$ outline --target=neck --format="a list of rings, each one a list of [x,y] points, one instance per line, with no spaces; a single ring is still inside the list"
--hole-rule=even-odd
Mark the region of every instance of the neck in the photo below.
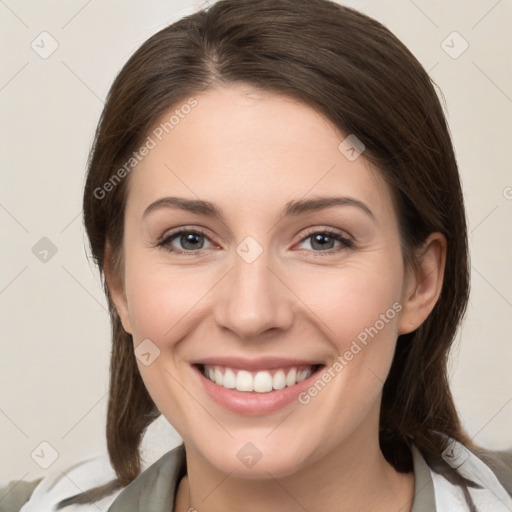
[[[399,511],[407,512],[411,510],[414,492],[414,473],[400,474],[384,459],[378,443],[378,436],[373,437],[373,443],[365,432],[358,432],[352,439],[330,451],[313,463],[296,472],[283,477],[276,477],[268,473],[266,478],[254,479],[236,477],[231,474],[224,474],[205,462],[199,454],[190,449],[186,448],[188,475],[180,482],[175,508],[176,512],[185,512],[190,510],[214,512],[264,512],[318,510],[325,512],[341,512],[359,510]]]

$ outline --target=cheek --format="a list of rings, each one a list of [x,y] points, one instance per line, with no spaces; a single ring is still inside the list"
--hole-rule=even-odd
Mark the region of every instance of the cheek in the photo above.
[[[383,337],[392,337],[396,332],[396,327],[401,306],[399,302],[401,297],[403,276],[401,267],[391,262],[391,258],[374,257],[362,262],[351,264],[338,270],[326,269],[310,272],[307,277],[296,276],[296,292],[322,322],[316,321],[317,325],[323,326],[326,337],[334,342],[340,351],[347,350],[347,346],[353,340],[376,324]]]
[[[348,349],[352,340],[358,337],[364,338],[364,333],[378,322],[377,327],[385,334],[395,326],[398,316],[393,305],[399,300],[402,290],[402,268],[396,265],[399,255],[389,253],[386,257],[380,252],[357,260],[337,269],[318,266],[308,268],[307,272],[302,269],[289,270],[283,269],[282,274],[302,303],[307,304],[308,308],[303,310],[303,314],[324,331],[326,337],[336,344],[340,354]],[[145,254],[132,251],[126,262],[126,291],[135,344],[149,337],[155,344],[175,345],[190,327],[191,316],[197,320],[207,313],[208,305],[215,294],[214,286],[219,280],[219,269],[208,265],[203,266],[185,265],[171,267],[162,263],[157,263]],[[382,314],[386,317],[385,329],[380,329]]]
[[[334,440],[350,435],[371,411],[377,411],[383,386],[391,365],[396,344],[398,319],[402,307],[398,300],[400,296],[400,288],[397,284],[401,276],[394,271],[383,274],[362,268],[339,273],[337,279],[319,280],[314,288],[310,288],[313,312],[323,321],[316,324],[323,325],[324,332],[337,354],[318,379],[299,397],[299,402],[312,412],[319,424],[326,425],[326,432]]]
[[[180,340],[187,336],[199,320],[198,316],[204,306],[204,298],[211,286],[208,276],[203,272],[184,267],[175,268],[151,261],[144,255],[138,255],[134,250],[126,261],[126,279],[125,283],[135,351],[142,341],[150,340],[160,352],[151,364],[146,365],[137,360],[139,371],[147,390],[160,411],[167,418],[172,418],[172,424],[181,435],[187,435],[186,420],[193,414],[197,414],[201,419],[200,412],[190,409],[190,403],[183,399],[183,376],[180,372],[181,364],[181,347]]]
[[[331,269],[320,271],[301,281],[297,289],[317,318],[316,325],[320,326],[337,355],[326,369],[327,393],[321,392],[322,398],[316,398],[325,385],[317,382],[303,397],[303,403],[315,402],[314,408],[327,401],[332,407],[314,412],[325,416],[324,420],[332,422],[333,428],[341,429],[349,417],[355,423],[377,402],[393,359],[398,330],[398,321],[402,307],[400,303],[403,276],[402,267],[395,263],[400,260],[400,253],[387,256],[377,253],[335,272]],[[341,412],[334,418],[327,418],[333,411]]]
[[[139,341],[145,338],[152,339],[157,344],[164,340],[179,339],[180,333],[187,323],[186,318],[189,313],[196,308],[209,289],[207,272],[184,267],[171,268],[164,265],[141,261],[134,258],[133,263],[127,262],[126,271],[126,291],[128,299],[128,307],[135,341]]]

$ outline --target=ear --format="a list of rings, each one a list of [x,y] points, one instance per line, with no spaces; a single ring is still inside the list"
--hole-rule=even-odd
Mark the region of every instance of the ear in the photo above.
[[[104,273],[110,297],[120,318],[124,329],[127,333],[132,334],[129,311],[124,286],[124,281],[119,265],[116,265],[113,260],[113,253],[111,248],[110,241],[107,240],[105,251],[104,266]]]
[[[410,270],[406,276],[402,298],[402,310],[398,326],[398,334],[402,335],[413,331],[419,327],[426,319],[434,307],[439,297],[442,287],[445,267],[447,242],[445,236],[437,232],[430,234],[416,255],[417,263],[416,271]]]

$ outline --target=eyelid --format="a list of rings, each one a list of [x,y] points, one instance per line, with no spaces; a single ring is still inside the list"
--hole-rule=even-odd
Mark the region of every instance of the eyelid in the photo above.
[[[310,249],[299,249],[299,251],[304,251],[314,256],[331,255],[339,252],[345,249],[352,249],[356,247],[356,243],[350,234],[337,228],[316,226],[307,229],[299,241],[294,244],[294,246],[305,241],[313,235],[318,234],[323,234],[339,242],[340,246],[330,249],[317,251]],[[206,240],[213,245],[217,245],[206,232],[203,228],[188,226],[180,226],[161,236],[154,245],[156,248],[162,248],[168,252],[180,255],[201,256],[209,248],[203,248],[196,250],[185,250],[174,248],[171,244],[170,239],[176,238],[184,233],[191,233],[204,236]]]
[[[354,239],[350,234],[345,231],[335,228],[324,226],[325,227],[319,226],[315,226],[315,227],[307,229],[305,233],[300,240],[300,243],[306,239],[310,236],[317,233],[321,233],[335,235],[346,240],[352,243],[356,243]]]
[[[190,233],[202,235],[214,246],[217,244],[208,236],[203,228],[188,226],[181,226],[170,231],[166,231],[153,245],[154,248],[163,250],[171,254],[189,256],[202,256],[205,250],[210,248],[202,248],[196,251],[190,250],[185,250],[173,247],[170,240],[178,237],[184,233]]]
[[[319,233],[329,233],[338,235],[350,240],[354,241],[352,236],[348,232],[335,228],[324,226],[317,226],[310,228],[306,229],[306,233],[302,235],[301,242],[306,238],[312,234]],[[182,226],[174,229],[169,232],[166,232],[158,238],[157,242],[161,242],[172,236],[179,234],[182,232],[196,232],[201,234],[208,238],[211,242],[211,238],[204,229],[200,227],[188,226]]]
[[[339,242],[339,246],[333,248],[321,251],[317,251],[310,249],[297,249],[297,251],[305,251],[315,257],[329,256],[330,255],[337,254],[344,250],[358,248],[352,236],[345,232],[335,228],[328,228],[314,227],[307,231],[295,245],[302,243],[313,235],[318,234],[323,234]]]
[[[185,232],[188,233],[195,233],[203,235],[211,241],[205,230],[202,228],[190,226],[182,226],[173,229],[170,231],[165,231],[163,235],[162,235],[157,239],[156,244],[157,245],[167,240],[172,237],[174,237]]]

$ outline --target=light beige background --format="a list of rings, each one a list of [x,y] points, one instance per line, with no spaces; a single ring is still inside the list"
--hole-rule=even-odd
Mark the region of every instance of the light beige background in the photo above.
[[[48,442],[59,455],[50,469],[63,468],[105,450],[104,429],[107,393],[110,334],[106,304],[95,267],[86,259],[86,243],[80,215],[86,158],[107,91],[120,67],[144,40],[167,24],[194,10],[193,0],[124,0],[42,1],[0,0],[0,106],[1,176],[0,199],[1,252],[0,281],[1,340],[0,413],[0,480],[34,479],[47,473],[30,456],[44,451],[48,462],[52,452],[39,443]],[[432,0],[350,1],[345,3],[366,12],[388,26],[416,55],[443,91],[466,196],[472,256],[472,300],[452,360],[452,381],[456,401],[468,432],[483,445],[496,448],[512,448],[512,325],[512,236],[512,175],[510,166],[512,97],[511,47],[512,3],[507,0],[450,1]],[[42,263],[31,250],[45,236],[57,247],[57,253]],[[32,41],[49,50],[51,40],[39,34],[46,30],[58,44],[57,50],[44,60],[31,48]],[[155,450],[164,453],[179,439],[171,433],[161,441],[149,436]],[[462,50],[466,40],[470,47],[456,59],[451,57]],[[162,432],[170,432],[161,421]]]

